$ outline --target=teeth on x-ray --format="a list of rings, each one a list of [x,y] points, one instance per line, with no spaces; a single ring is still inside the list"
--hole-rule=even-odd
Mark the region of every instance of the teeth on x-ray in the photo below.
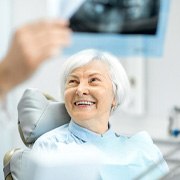
[[[160,0],[85,0],[82,4],[77,10],[70,18],[70,26],[74,31],[81,32],[97,32],[111,33],[134,34],[156,34],[158,19],[159,14]]]

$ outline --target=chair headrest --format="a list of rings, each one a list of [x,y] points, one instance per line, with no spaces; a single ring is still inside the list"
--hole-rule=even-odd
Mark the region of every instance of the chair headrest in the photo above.
[[[69,123],[70,119],[71,119],[65,108],[64,104],[57,101],[56,101],[48,96],[47,96],[40,91],[36,89],[26,89],[18,105],[18,125],[20,134],[24,144],[28,146],[34,143],[38,137],[40,137],[42,134],[62,125]]]

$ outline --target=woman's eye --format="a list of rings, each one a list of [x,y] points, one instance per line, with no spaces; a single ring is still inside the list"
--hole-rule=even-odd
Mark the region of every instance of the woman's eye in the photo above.
[[[75,83],[77,81],[75,80],[70,80],[70,83]]]
[[[92,78],[91,77],[90,82],[96,82],[101,81],[97,78]]]
[[[78,82],[75,80],[70,80],[69,79],[68,84],[76,84]]]
[[[76,81],[72,80],[69,80],[69,83],[74,83]]]

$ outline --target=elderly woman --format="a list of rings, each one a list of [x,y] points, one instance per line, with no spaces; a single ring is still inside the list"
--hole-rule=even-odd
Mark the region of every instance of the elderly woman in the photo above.
[[[153,143],[149,135],[145,132],[138,133],[131,137],[128,137],[114,133],[109,122],[110,117],[113,111],[117,110],[117,107],[123,103],[127,95],[129,87],[128,79],[124,69],[116,57],[106,52],[102,52],[91,49],[82,51],[70,57],[64,64],[62,71],[61,87],[62,95],[64,98],[66,108],[71,118],[70,123],[52,130],[39,138],[35,143],[33,148],[38,150],[49,149],[49,150],[63,148],[67,145],[73,143],[83,147],[84,144],[88,144],[94,146],[106,156],[111,161],[107,161],[112,165],[108,172],[107,168],[104,172],[109,179],[121,179],[120,168],[121,167],[125,173],[125,179],[131,179],[139,174],[144,170],[157,162],[156,170],[153,175],[153,177],[159,177],[168,171],[167,165],[163,159],[161,154],[157,147]],[[101,171],[101,179],[104,179],[102,168]]]

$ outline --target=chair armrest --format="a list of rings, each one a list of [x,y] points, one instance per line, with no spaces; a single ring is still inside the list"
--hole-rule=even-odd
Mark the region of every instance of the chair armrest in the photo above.
[[[18,151],[20,151],[20,148],[17,148],[13,149],[7,152],[4,157],[3,161],[4,169],[3,167],[4,175],[5,180],[13,180],[11,173],[10,166],[10,162],[13,155]]]

